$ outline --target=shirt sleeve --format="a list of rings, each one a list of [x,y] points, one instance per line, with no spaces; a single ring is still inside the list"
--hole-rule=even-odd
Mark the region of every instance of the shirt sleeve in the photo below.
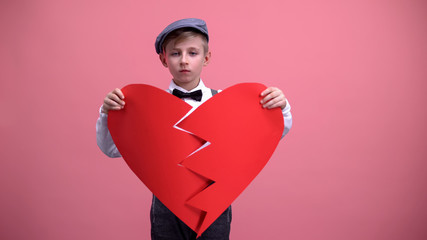
[[[112,138],[108,128],[108,115],[104,113],[102,113],[100,108],[100,115],[96,123],[96,134],[97,144],[103,153],[110,157],[114,158],[121,157],[121,155],[116,146]]]
[[[284,130],[282,136],[282,138],[289,132],[292,126],[292,115],[290,111],[291,109],[291,107],[288,101],[289,100],[285,100],[287,101],[286,106],[283,110],[282,108],[282,112],[284,120]]]

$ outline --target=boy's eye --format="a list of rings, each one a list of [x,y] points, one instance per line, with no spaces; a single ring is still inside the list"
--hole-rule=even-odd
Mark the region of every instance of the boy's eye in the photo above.
[[[189,53],[191,54],[189,55],[197,55],[198,53],[193,51]]]
[[[177,52],[173,52],[169,55],[174,56],[178,56],[180,54]]]

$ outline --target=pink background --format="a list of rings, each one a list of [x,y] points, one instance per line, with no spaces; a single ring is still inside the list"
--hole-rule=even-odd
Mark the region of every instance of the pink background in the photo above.
[[[133,174],[122,159],[110,159],[102,154],[95,142],[95,123],[102,100],[107,92],[130,83],[145,83],[166,89],[171,77],[157,59],[153,46],[155,37],[171,21],[186,17],[200,17],[207,21],[211,37],[212,61],[201,76],[210,87],[220,89],[242,82],[258,82],[282,88],[293,107],[294,125],[260,175],[234,203],[231,239],[353,240],[427,240],[427,140],[426,82],[427,73],[427,2],[419,0],[286,1],[282,0],[248,1],[184,1],[86,0],[74,1],[54,0],[24,1],[2,0],[0,6],[0,77],[1,81],[0,156],[0,239],[148,239],[151,194]]]

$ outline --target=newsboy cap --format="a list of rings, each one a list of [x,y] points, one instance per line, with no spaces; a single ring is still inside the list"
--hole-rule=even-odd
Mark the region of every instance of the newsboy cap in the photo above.
[[[173,31],[182,28],[193,28],[200,32],[204,35],[206,36],[207,41],[209,41],[208,31],[206,23],[204,20],[195,18],[188,18],[186,19],[182,19],[174,22],[169,25],[160,33],[156,39],[155,44],[156,53],[159,54],[162,52],[162,46],[164,41],[168,34],[169,34]]]

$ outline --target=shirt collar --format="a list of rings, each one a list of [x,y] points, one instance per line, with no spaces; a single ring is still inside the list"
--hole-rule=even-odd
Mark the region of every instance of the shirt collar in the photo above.
[[[167,91],[171,93],[174,90],[172,89],[177,89],[186,93],[188,92],[192,92],[200,89],[200,90],[204,91],[206,88],[206,87],[203,82],[202,79],[200,79],[199,84],[194,88],[189,91],[175,84],[176,83],[172,80]]]

